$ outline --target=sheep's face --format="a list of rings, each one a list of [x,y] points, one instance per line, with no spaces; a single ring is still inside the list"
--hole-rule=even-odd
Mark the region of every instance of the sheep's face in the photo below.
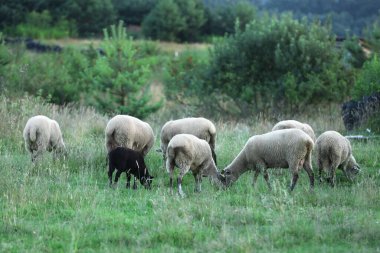
[[[360,172],[360,168],[358,164],[356,162],[355,158],[352,156],[351,156],[346,168],[346,173],[350,180],[354,180],[352,179]]]
[[[144,185],[145,189],[151,189],[151,185],[154,177],[149,175],[146,176],[141,178],[141,183]]]
[[[220,176],[224,179],[220,180],[224,183],[225,186],[229,187],[232,183],[236,181],[237,179],[230,169],[226,169],[221,172],[222,175]]]

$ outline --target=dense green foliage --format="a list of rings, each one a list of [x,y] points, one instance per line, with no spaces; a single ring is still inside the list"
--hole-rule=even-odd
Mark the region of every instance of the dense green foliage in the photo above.
[[[207,13],[208,15],[207,22],[203,27],[205,34],[220,35],[230,34],[234,33],[235,29],[235,24],[236,20],[239,20],[239,25],[240,30],[244,30],[246,25],[256,18],[256,8],[248,2],[244,1],[238,1],[237,3],[229,5],[225,5],[217,6],[211,10],[207,7]]]
[[[335,46],[335,38],[327,27],[322,26],[318,23],[310,23],[305,20],[300,21],[293,19],[291,15],[271,16],[262,17],[250,23],[243,32],[237,27],[237,32],[216,43],[211,52],[209,63],[203,59],[201,63],[194,58],[186,56],[177,60],[181,63],[174,62],[169,71],[169,90],[176,88],[178,94],[198,94],[194,97],[202,98],[207,93],[208,97],[200,101],[213,111],[224,111],[233,113],[240,117],[255,112],[278,113],[295,112],[314,105],[332,102],[342,102],[348,96],[353,84],[352,78],[354,74],[352,70],[344,67],[340,52]],[[186,93],[186,89],[192,90]]]
[[[376,55],[372,58],[372,59],[366,62],[365,62],[363,67],[360,71],[357,78],[355,85],[353,89],[353,98],[356,99],[360,99],[364,96],[368,96],[376,92],[380,92],[380,61]]]
[[[128,25],[141,25],[141,24],[145,17],[154,7],[158,0],[112,0],[112,2],[118,14],[118,19],[122,20]]]
[[[160,0],[155,7],[146,18],[143,23],[143,32],[148,38],[173,41],[197,41],[200,37],[200,29],[205,22],[204,12],[204,8],[200,0],[180,1],[182,0]]]
[[[164,0],[83,0],[55,1],[51,0],[29,1],[16,0],[10,1],[2,0],[0,6],[0,26],[7,35],[42,37],[52,36],[58,38],[66,34],[84,36],[101,36],[102,29],[114,23],[118,20],[123,20],[127,25],[131,25],[135,36],[141,36],[139,27],[144,23],[144,34],[152,38],[168,40],[173,40],[173,33],[176,40],[185,41],[193,41],[204,40],[211,36],[234,32],[234,26],[236,19],[240,19],[241,29],[256,16],[256,5],[260,16],[267,11],[277,13],[287,11],[293,12],[298,19],[307,16],[309,20],[318,19],[324,22],[331,22],[334,33],[340,36],[353,35],[362,36],[364,28],[369,26],[378,16],[380,5],[378,0],[369,0],[361,1],[357,0],[325,1],[320,2],[313,0],[289,0],[281,1],[241,0],[237,1],[225,0],[218,1],[212,0],[194,0],[186,1],[174,0],[170,1]],[[38,26],[31,26],[28,20],[31,15],[44,15],[47,11],[51,16],[49,23],[50,31],[43,27],[39,31]],[[163,27],[165,37],[156,31]],[[165,14],[171,14],[163,19],[160,17]],[[178,23],[178,19],[183,20]]]
[[[80,50],[76,48],[66,48],[60,53],[50,53],[40,54],[27,52],[22,45],[10,47],[0,44],[0,91],[11,97],[18,97],[26,93],[41,96],[53,103],[62,104],[72,103],[90,105],[103,112],[131,113],[139,117],[144,117],[161,107],[160,100],[151,101],[150,84],[154,73],[158,71],[157,66],[165,60],[165,56],[161,54],[154,44],[147,42],[134,43],[125,33],[125,29],[119,26],[118,30],[114,27],[110,35],[106,34],[106,38],[101,45],[101,52],[93,46]]]
[[[183,188],[188,197],[182,199],[169,193],[168,184],[169,178],[162,166],[162,155],[153,151],[160,146],[158,139],[146,159],[149,170],[155,177],[152,190],[148,191],[139,185],[137,191],[125,189],[125,177],[123,173],[117,189],[110,189],[107,182],[104,140],[104,130],[108,118],[86,108],[59,108],[44,103],[38,99],[24,98],[13,101],[1,96],[0,101],[0,162],[0,252],[7,252],[232,252],[379,252],[380,176],[378,169],[380,158],[379,141],[353,142],[353,152],[362,169],[362,173],[352,182],[347,181],[340,170],[337,175],[337,186],[333,189],[326,184],[316,184],[314,192],[310,192],[307,174],[303,171],[294,192],[290,194],[287,189],[291,177],[289,170],[269,169],[270,179],[273,189],[269,191],[261,175],[256,186],[252,188],[252,173],[246,173],[228,190],[218,190],[204,177],[201,194],[193,192],[194,180],[190,173],[184,177]],[[69,154],[65,160],[53,161],[47,152],[40,163],[33,165],[23,146],[22,131],[28,118],[40,113],[56,119],[60,123]],[[271,124],[258,118],[251,118],[249,124],[217,123],[218,135],[216,149],[221,170],[239,153],[249,136],[270,130]],[[327,129],[343,130],[336,118],[340,113],[336,111],[330,115],[321,116],[314,114],[299,120],[309,122],[318,133]],[[155,134],[159,132],[162,122],[147,121],[152,124]],[[160,116],[155,114],[152,120]]]

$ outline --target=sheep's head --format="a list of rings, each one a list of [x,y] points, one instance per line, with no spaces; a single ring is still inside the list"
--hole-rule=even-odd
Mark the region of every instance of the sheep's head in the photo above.
[[[220,175],[222,179],[221,180],[226,187],[233,185],[231,184],[237,180],[237,178],[232,171],[232,170],[227,168],[227,169],[222,170],[221,175]]]
[[[351,154],[351,157],[350,157],[346,167],[346,173],[347,177],[351,180],[360,172],[360,168],[355,159]]]
[[[145,189],[151,189],[151,185],[154,177],[150,175],[149,174],[148,170],[146,168],[144,171],[144,177],[143,175],[140,179],[140,182],[143,186],[144,184]]]

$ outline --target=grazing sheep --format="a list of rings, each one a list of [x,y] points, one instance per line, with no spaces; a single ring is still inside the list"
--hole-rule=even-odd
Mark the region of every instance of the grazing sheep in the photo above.
[[[336,131],[326,131],[317,138],[316,145],[317,158],[319,169],[319,179],[322,183],[322,170],[328,173],[331,186],[334,187],[335,185],[335,174],[337,167],[341,168],[348,179],[352,180],[353,176],[357,174],[360,170],[360,168],[352,154],[352,149],[349,140]]]
[[[33,162],[46,150],[50,152],[54,150],[54,157],[59,153],[63,153],[65,149],[65,145],[63,141],[62,134],[58,123],[54,120],[42,115],[38,115],[30,118],[27,122],[25,127],[23,131],[23,135],[25,142],[25,147],[27,151],[31,153],[31,159]]]
[[[300,129],[285,129],[271,132],[264,134],[251,137],[236,158],[221,173],[225,175],[224,182],[227,187],[239,178],[238,177],[249,169],[253,169],[255,172],[253,181],[254,185],[260,172],[263,169],[263,174],[269,188],[271,188],[267,171],[268,168],[290,168],[293,176],[290,189],[293,190],[298,179],[298,174],[302,167],[305,169],[308,174],[310,181],[310,187],[314,188],[314,175],[311,163],[311,154],[314,143],[310,137]]]
[[[178,191],[181,196],[185,196],[182,190],[182,177],[190,170],[192,171],[196,184],[195,189],[196,193],[201,191],[201,182],[202,176],[209,176],[213,182],[220,186],[222,185],[220,180],[221,176],[217,169],[213,159],[212,158],[211,148],[207,142],[191,134],[178,134],[173,137],[168,144],[166,158],[166,168],[170,176],[170,189],[173,190],[173,175],[174,167],[177,166],[180,170],[177,181],[178,181]]]
[[[284,129],[296,128],[302,130],[312,138],[313,142],[315,142],[316,138],[313,130],[310,125],[306,124],[307,123],[302,123],[298,121],[294,120],[285,120],[277,123],[272,129],[272,131],[274,131]]]
[[[163,157],[166,161],[166,152],[168,144],[173,137],[178,134],[191,134],[195,136],[208,142],[210,146],[212,154],[213,159],[216,165],[215,143],[216,137],[216,129],[214,125],[210,120],[200,117],[198,118],[185,118],[172,121],[168,121],[162,128],[160,137],[161,139],[161,150],[163,153]]]
[[[123,147],[135,150],[136,151],[141,152],[143,156],[147,156],[146,155],[154,144],[154,134],[152,129],[149,124],[134,117],[126,115],[117,115],[110,120],[107,125],[105,131],[105,138],[106,146],[108,153],[117,147]]]
[[[144,161],[144,158],[141,153],[127,148],[122,147],[118,147],[110,151],[108,155],[109,163],[109,172],[108,170],[109,185],[112,186],[112,176],[115,169],[117,170],[114,182],[115,186],[122,172],[126,172],[127,176],[127,181],[126,188],[130,188],[131,173],[134,177],[133,189],[137,189],[136,182],[136,177],[140,182],[146,189],[150,189],[153,176],[149,175],[148,169]]]

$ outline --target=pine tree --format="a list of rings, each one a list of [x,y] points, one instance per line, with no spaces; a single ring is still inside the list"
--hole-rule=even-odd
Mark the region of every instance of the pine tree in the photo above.
[[[160,108],[162,102],[154,103],[150,103],[151,97],[148,84],[150,68],[139,59],[137,49],[133,47],[132,39],[127,36],[126,31],[121,20],[118,26],[112,25],[110,31],[104,28],[104,35],[105,39],[102,46],[104,50],[105,55],[97,58],[94,67],[86,71],[85,76],[91,82],[90,89],[94,95],[89,97],[91,103],[97,108],[109,113],[116,113],[132,115],[136,117],[143,118]]]

